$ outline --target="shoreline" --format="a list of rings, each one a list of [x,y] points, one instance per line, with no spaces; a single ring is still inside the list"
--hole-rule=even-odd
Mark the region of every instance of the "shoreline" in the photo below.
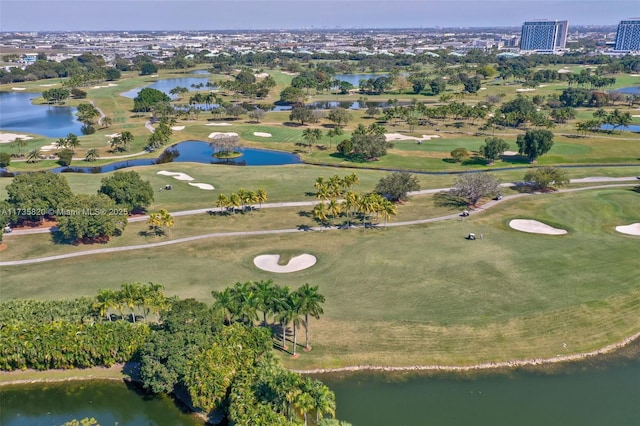
[[[587,360],[597,356],[609,355],[628,346],[636,341],[640,342],[640,331],[622,340],[593,351],[547,358],[533,358],[521,360],[490,362],[468,365],[421,365],[399,366],[384,366],[366,365],[350,366],[335,368],[321,368],[302,370],[288,369],[292,372],[307,375],[314,375],[338,373],[373,372],[425,372],[444,373],[459,372],[463,373],[476,371],[481,372],[505,369],[512,369],[522,367],[538,367]],[[129,382],[139,382],[136,378],[128,376],[121,371],[125,364],[115,364],[110,367],[92,367],[96,371],[103,372],[109,370],[117,371],[122,377],[96,375],[61,377],[49,377],[0,381],[0,387],[10,385],[21,385],[41,383],[57,383],[73,381],[102,380]],[[1,371],[0,377],[11,375],[19,375],[22,371]],[[37,372],[45,375],[53,371],[72,371],[70,370],[45,370]],[[27,370],[31,373],[36,370]]]

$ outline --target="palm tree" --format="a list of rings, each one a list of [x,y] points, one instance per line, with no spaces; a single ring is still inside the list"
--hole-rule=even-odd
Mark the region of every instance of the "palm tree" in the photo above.
[[[320,129],[307,129],[303,130],[302,135],[302,136],[304,140],[305,140],[307,144],[309,149],[309,153],[311,154],[313,144],[318,142],[321,138],[322,137],[322,133]]]
[[[242,188],[240,188],[237,194],[241,204],[241,210],[244,212],[249,201],[248,202],[249,198],[248,195],[249,195],[248,191],[247,191]]]
[[[34,149],[27,154],[27,163],[37,163],[41,160],[42,154],[42,152],[38,149]]]
[[[330,145],[329,148],[331,148],[332,140],[333,137],[338,137],[344,134],[343,130],[339,127],[335,127],[335,128],[330,129],[327,131],[327,135],[329,138]]]
[[[55,145],[58,149],[62,149],[67,147],[67,139],[65,138],[60,137],[55,143]]]
[[[296,291],[299,299],[299,312],[304,315],[305,337],[305,350],[308,351],[312,349],[309,343],[309,334],[308,330],[309,324],[309,315],[319,320],[319,316],[324,313],[321,304],[325,302],[325,297],[318,293],[318,286],[311,287],[307,282]]]
[[[110,321],[112,321],[111,316],[108,312],[110,308],[115,308],[117,305],[115,292],[111,290],[107,289],[101,289],[98,293],[96,300],[93,305],[97,310],[98,308],[100,316],[104,316]]]
[[[326,204],[321,202],[321,203],[316,204],[313,209],[313,218],[322,224],[325,224],[328,218]]]
[[[85,161],[91,162],[95,161],[99,158],[99,154],[97,149],[93,148],[88,150],[85,156]]]
[[[347,216],[347,224],[349,228],[351,226],[350,222],[351,218],[351,211],[357,208],[358,204],[359,194],[355,192],[351,191],[347,191],[345,195],[345,199],[343,203],[344,210]]]
[[[267,192],[263,189],[257,189],[256,194],[258,203],[259,203],[260,208],[262,207],[262,203],[267,201],[268,200],[268,196]]]
[[[236,283],[234,287],[234,294],[237,304],[238,310],[237,314],[242,322],[250,326],[254,326],[254,321],[258,319],[257,313],[259,300],[255,291],[254,290],[252,281],[249,281],[244,283]]]
[[[315,423],[319,424],[320,420],[328,413],[331,417],[335,416],[336,408],[335,395],[328,387],[318,380],[315,380],[308,377],[305,380],[304,387],[305,391],[314,399],[314,408],[316,415]]]
[[[226,213],[230,205],[230,202],[228,197],[224,194],[219,194],[218,198],[216,202],[216,206],[219,208],[221,213]]]
[[[65,147],[70,148],[73,152],[74,148],[76,148],[80,146],[80,142],[78,136],[73,133],[69,133],[66,138],[66,143]]]
[[[388,221],[392,215],[396,215],[397,213],[396,207],[394,203],[389,200],[385,199],[384,200],[381,204],[380,209],[380,213],[384,219],[384,225],[386,229]]]
[[[300,311],[300,304],[301,300],[297,292],[294,292],[289,295],[288,303],[289,309],[287,318],[290,323],[291,321],[293,328],[293,346],[292,357],[297,357],[297,331],[304,322],[302,314]]]
[[[232,208],[233,214],[235,215],[236,208],[241,206],[242,202],[242,201],[238,194],[236,193],[232,193],[229,198],[229,204]]]
[[[222,291],[212,291],[211,293],[215,301],[213,306],[214,310],[222,310],[223,312],[224,321],[229,325],[233,320],[234,316],[237,311],[237,301],[234,292],[232,288],[227,288]]]
[[[110,127],[112,123],[112,119],[110,117],[106,116],[101,119],[100,123],[104,128],[108,128]]]
[[[302,414],[304,419],[304,425],[307,426],[308,424],[308,413],[314,408],[315,402],[311,395],[304,392],[300,392],[296,397],[293,404],[299,413]]]
[[[331,199],[333,200],[330,200],[327,206],[327,209],[331,214],[334,224],[336,219],[341,212],[341,203],[340,203],[335,199]]]
[[[130,145],[134,138],[133,134],[129,131],[123,131],[119,137],[121,142],[123,146],[123,151],[128,151]]]
[[[263,326],[267,328],[267,318],[268,314],[271,310],[272,302],[271,300],[274,296],[275,291],[273,281],[271,279],[264,281],[264,280],[254,283],[254,288],[257,298],[257,302],[256,306],[263,314]]]

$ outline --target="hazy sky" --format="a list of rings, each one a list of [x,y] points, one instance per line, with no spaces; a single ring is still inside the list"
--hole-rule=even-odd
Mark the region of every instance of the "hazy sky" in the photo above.
[[[616,25],[622,19],[640,16],[640,0],[557,0],[553,1],[519,0],[490,0],[486,1],[460,0],[395,0],[379,1],[357,0],[207,0],[44,0],[0,0],[0,31],[89,30],[204,30],[249,29],[350,28],[396,28],[445,26],[458,27],[505,26],[518,27],[527,19],[549,19],[568,20],[570,25]]]

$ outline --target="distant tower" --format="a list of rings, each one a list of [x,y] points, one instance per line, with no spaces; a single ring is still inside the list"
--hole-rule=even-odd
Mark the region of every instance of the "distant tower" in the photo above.
[[[524,23],[522,27],[520,46],[520,50],[537,51],[554,51],[565,48],[568,29],[568,21],[555,21],[542,20],[538,21],[529,21]]]
[[[624,20],[619,23],[616,36],[615,46],[614,50],[619,51],[640,51],[640,18],[632,18],[634,19]]]

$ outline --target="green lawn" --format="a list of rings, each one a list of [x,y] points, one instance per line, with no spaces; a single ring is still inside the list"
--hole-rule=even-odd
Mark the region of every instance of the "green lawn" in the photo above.
[[[274,278],[277,283],[296,287],[306,282],[319,286],[327,301],[323,318],[311,324],[313,350],[287,365],[298,367],[379,364],[459,364],[529,357],[545,357],[591,350],[622,339],[640,329],[640,283],[637,279],[638,237],[626,236],[612,230],[617,225],[638,222],[638,194],[626,189],[605,189],[573,193],[541,195],[507,202],[472,218],[395,229],[332,231],[240,238],[222,238],[145,250],[70,259],[61,262],[2,268],[2,299],[34,297],[54,298],[96,294],[97,288],[117,288],[122,282],[162,282],[169,293],[211,302],[210,291],[241,281]],[[257,254],[276,253],[311,253],[318,257],[317,265],[303,272],[277,275],[258,270],[251,261]],[[533,218],[570,231],[565,237],[527,234],[510,229],[507,224],[513,218]],[[463,237],[470,232],[485,234],[482,240],[468,241]]]

